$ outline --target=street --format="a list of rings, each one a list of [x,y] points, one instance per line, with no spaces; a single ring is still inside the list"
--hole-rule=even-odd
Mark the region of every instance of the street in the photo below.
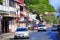
[[[0,0],[0,40],[60,40],[60,7],[59,2],[60,4],[59,0],[52,0],[54,1],[50,0],[37,0],[39,1],[35,0]]]
[[[56,37],[57,33],[58,32],[47,33],[49,32],[33,32],[30,36],[30,38],[28,39],[16,39],[10,38],[10,40],[58,40],[53,38]],[[50,30],[50,32],[51,32],[51,31]]]
[[[56,31],[52,31],[52,28],[47,28],[49,29],[45,29],[47,30],[45,31],[33,32],[33,30],[30,34],[30,38],[28,39],[14,39],[14,33],[7,33],[1,36],[4,37],[0,40],[60,40],[60,37],[58,37],[58,32]],[[54,27],[53,26],[53,28],[54,28]],[[56,27],[55,26],[55,28],[56,28]]]
[[[55,31],[49,31],[43,32],[45,31],[42,31],[38,32],[34,32],[30,34],[30,38],[28,39],[14,39],[13,37],[8,39],[5,40],[58,40],[57,37],[57,33],[59,32]]]

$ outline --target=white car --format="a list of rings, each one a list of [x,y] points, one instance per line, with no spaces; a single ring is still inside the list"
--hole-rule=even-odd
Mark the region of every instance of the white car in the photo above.
[[[29,32],[28,28],[17,28],[17,30],[16,30],[14,38],[29,38]]]
[[[47,27],[44,25],[40,24],[38,28],[38,31],[42,30],[46,31]]]

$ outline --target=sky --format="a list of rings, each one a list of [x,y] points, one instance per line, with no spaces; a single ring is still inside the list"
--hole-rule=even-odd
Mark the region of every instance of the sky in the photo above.
[[[51,5],[53,5],[55,8],[56,10],[60,5],[60,0],[49,0]],[[56,16],[60,14],[58,13],[56,13]]]
[[[50,0],[51,6],[52,4],[55,8],[56,9],[59,5],[60,7],[60,0]]]

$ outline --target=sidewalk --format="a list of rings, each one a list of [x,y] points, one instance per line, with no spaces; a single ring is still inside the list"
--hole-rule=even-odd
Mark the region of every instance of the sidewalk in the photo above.
[[[1,35],[0,36],[0,40],[5,40],[11,38],[15,37],[14,36],[14,33],[5,33]]]

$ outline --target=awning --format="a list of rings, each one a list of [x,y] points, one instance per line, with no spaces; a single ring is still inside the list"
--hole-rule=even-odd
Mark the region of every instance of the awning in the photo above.
[[[18,0],[16,1],[20,3],[20,6],[25,6],[24,1],[25,0]]]

